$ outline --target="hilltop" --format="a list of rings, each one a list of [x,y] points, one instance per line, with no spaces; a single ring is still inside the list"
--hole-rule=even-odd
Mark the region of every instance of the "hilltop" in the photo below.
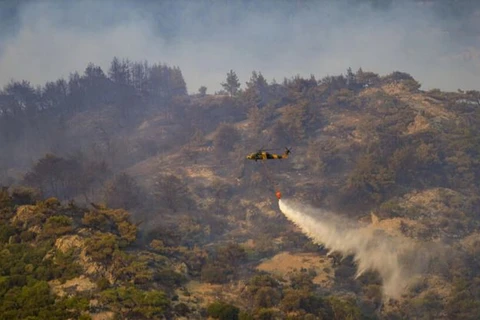
[[[100,68],[90,64],[83,75],[75,74],[67,81],[59,79],[36,91],[25,82],[12,83],[1,93],[0,144],[8,157],[1,158],[1,182],[11,188],[3,191],[2,254],[10,254],[16,245],[26,251],[43,248],[34,262],[12,258],[32,267],[4,268],[3,309],[16,291],[40,287],[53,299],[42,306],[53,306],[76,317],[109,317],[117,314],[129,317],[176,317],[197,318],[237,314],[243,319],[284,317],[325,318],[433,318],[474,317],[479,309],[475,286],[479,264],[475,258],[478,233],[479,115],[480,93],[476,91],[445,92],[438,90],[423,91],[412,75],[397,71],[383,76],[362,69],[320,79],[295,77],[279,83],[268,83],[260,72],[253,72],[244,89],[233,71],[228,73],[223,92],[208,95],[204,87],[195,95],[188,95],[180,69],[163,65],[150,66],[116,59],[106,76]],[[453,256],[430,267],[426,276],[396,301],[382,301],[381,281],[374,271],[355,278],[355,266],[350,256],[342,260],[326,256],[326,249],[313,244],[282,216],[273,192],[279,188],[285,198],[293,198],[367,224],[381,232],[422,242],[445,242]],[[246,155],[261,148],[277,148],[280,154],[285,147],[293,148],[289,159],[262,164],[245,160]],[[57,270],[51,275],[40,274],[39,268]],[[32,188],[25,192],[20,185]]]

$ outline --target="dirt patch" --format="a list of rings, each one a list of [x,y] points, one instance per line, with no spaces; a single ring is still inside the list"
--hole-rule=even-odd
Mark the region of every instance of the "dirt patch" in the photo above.
[[[12,219],[11,218],[12,223],[16,223],[20,222],[25,223],[32,219],[34,217],[35,213],[36,206],[32,205],[21,205],[23,206],[19,206],[15,214]]]
[[[79,248],[83,248],[84,244],[84,241],[80,236],[76,235],[69,235],[58,238],[55,243],[55,247],[64,253],[71,249]]]
[[[146,120],[141,123],[137,129],[139,130],[137,131],[144,131],[156,126],[168,124],[169,123],[168,120],[166,120],[164,115],[159,115],[161,116],[156,116],[151,119]]]
[[[450,207],[451,208],[462,205],[465,201],[465,197],[459,193],[453,190],[445,188],[431,188],[433,189],[424,190],[420,192],[415,192],[405,195],[404,198],[406,202],[409,206],[418,207],[422,208],[430,212],[434,212],[445,211]]]
[[[389,83],[387,84],[382,86],[381,89],[388,94],[393,95],[398,95],[404,93],[406,93],[405,90],[404,86],[399,83]]]
[[[348,148],[350,147],[352,143],[361,143],[365,137],[361,134],[359,129],[360,125],[364,119],[364,116],[363,116],[357,112],[349,111],[345,111],[344,113],[331,115],[330,118],[329,124],[324,127],[320,131],[323,136],[328,135],[330,140],[335,142],[335,146],[339,149]]]
[[[270,217],[275,217],[279,215],[278,212],[272,209],[272,203],[271,199],[267,199],[267,200],[259,202],[254,203],[254,204],[258,209],[261,212]]]
[[[376,216],[372,212],[372,219],[371,228],[377,230],[381,230],[388,234],[392,236],[401,237],[405,237],[402,231],[402,227],[413,228],[416,230],[422,230],[426,227],[417,221],[406,218],[397,218],[385,219],[381,220]]]
[[[426,118],[420,115],[416,115],[413,122],[407,127],[407,134],[413,134],[418,133],[422,131],[428,130],[430,128],[430,124]]]
[[[367,89],[363,89],[359,94],[358,93],[359,97],[363,97],[373,95],[381,91],[381,89],[377,88],[365,88]]]
[[[82,275],[81,276],[68,280],[65,283],[61,284],[59,280],[52,280],[49,284],[53,293],[61,297],[62,297],[71,292],[85,292],[93,290],[96,288],[96,284],[94,283],[88,278]]]
[[[335,122],[336,125],[346,130],[350,129],[354,129],[357,126],[361,119],[361,115],[359,114],[352,113],[346,114],[348,113],[342,113],[336,117]]]
[[[145,160],[139,162],[134,165],[126,170],[126,173],[138,179],[138,181],[143,182],[142,184],[148,184],[152,182],[152,177],[155,173],[160,172],[165,173],[167,170],[167,166],[168,160],[166,156],[162,155],[158,155],[149,158]]]
[[[312,253],[295,253],[283,252],[278,254],[272,258],[263,262],[257,266],[258,270],[264,271],[282,276],[288,275],[288,273],[301,270],[302,268],[307,269],[313,269],[317,274],[313,281],[316,284],[326,287],[331,287],[333,283],[334,273],[331,261],[329,258]]]
[[[115,318],[115,316],[114,312],[108,311],[107,312],[103,312],[99,313],[90,314],[92,320],[111,320]]]
[[[188,282],[184,288],[178,289],[177,288],[176,293],[179,297],[179,302],[182,302],[190,306],[195,306],[199,305],[206,306],[216,301],[225,301],[234,303],[238,306],[239,301],[238,297],[245,288],[245,284],[243,282],[224,284],[226,285],[205,283],[193,280]]]
[[[480,250],[480,233],[478,232],[473,232],[473,233],[464,238],[461,242],[463,247],[465,248],[468,253],[474,256],[476,256]]]
[[[426,278],[426,279],[428,286],[431,290],[433,292],[437,294],[443,299],[447,299],[450,295],[453,287],[452,283],[450,283],[441,277],[439,276],[433,275]]]
[[[96,275],[101,274],[108,279],[110,283],[114,283],[114,278],[112,274],[106,270],[103,265],[92,260],[86,253],[85,242],[85,238],[77,235],[69,235],[58,238],[55,243],[55,247],[65,253],[70,249],[78,249],[79,251],[76,260],[83,268],[86,275]],[[82,229],[78,232],[82,234]]]
[[[437,117],[445,119],[454,119],[457,117],[451,112],[447,111],[443,105],[441,104],[434,103],[434,101],[425,96],[421,93],[414,93],[410,92],[400,83],[392,83],[382,86],[382,90],[388,94],[392,95],[396,97],[402,101],[410,105],[415,109],[419,111],[423,111],[427,113],[433,117]]]
[[[217,177],[211,168],[210,168],[203,166],[193,166],[189,167],[185,167],[185,173],[191,178],[201,178],[206,179],[212,181],[216,179],[217,179]]]
[[[247,119],[242,121],[241,121],[234,124],[235,127],[240,130],[248,131],[251,125],[251,120]]]
[[[412,106],[418,110],[423,110],[435,117],[446,119],[456,119],[456,115],[446,110],[442,105],[438,104],[432,103],[432,101],[427,99],[422,95],[418,94],[411,94],[404,97],[399,97],[404,101],[408,103],[414,102]]]

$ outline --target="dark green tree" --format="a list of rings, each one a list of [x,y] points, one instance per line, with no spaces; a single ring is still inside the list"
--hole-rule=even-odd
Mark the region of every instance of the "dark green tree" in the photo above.
[[[250,79],[246,83],[245,97],[246,101],[249,106],[256,106],[260,107],[264,106],[268,99],[269,93],[269,87],[267,82],[261,72],[253,71]]]
[[[116,57],[114,57],[111,63],[110,68],[108,72],[110,78],[115,84],[122,85],[127,85],[131,83],[129,66],[130,64],[128,60],[125,60],[121,61]]]
[[[239,315],[240,309],[230,304],[223,302],[216,301],[208,306],[207,308],[207,312],[209,316],[213,317],[214,319],[227,320],[237,320]]]
[[[236,95],[240,87],[241,86],[238,78],[236,74],[233,70],[230,70],[227,74],[226,82],[222,83],[221,84],[224,89],[232,96]]]
[[[203,86],[201,86],[198,90],[199,93],[202,97],[206,95],[207,89],[207,87]]]

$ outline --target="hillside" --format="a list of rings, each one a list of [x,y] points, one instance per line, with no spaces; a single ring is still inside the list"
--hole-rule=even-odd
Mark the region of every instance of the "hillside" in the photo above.
[[[321,79],[296,77],[280,83],[268,83],[261,73],[253,72],[244,89],[231,78],[223,93],[187,95],[180,69],[159,65],[145,70],[144,82],[110,72],[108,78],[99,67],[89,66],[82,77],[49,83],[41,93],[29,89],[28,83],[13,84],[1,93],[0,144],[9,156],[1,158],[0,183],[10,187],[2,192],[1,258],[2,270],[1,307],[7,318],[34,316],[41,318],[53,310],[60,318],[111,319],[115,314],[127,318],[185,318],[256,319],[402,319],[474,319],[480,310],[476,285],[480,268],[475,249],[479,230],[478,211],[480,93],[476,91],[459,92],[423,91],[414,77],[398,71],[384,76],[361,70]],[[441,246],[444,256],[438,256],[396,300],[383,295],[382,278],[372,269],[357,277],[354,256],[339,258],[338,252],[327,255],[328,248],[313,243],[282,215],[274,191],[281,190],[283,197],[322,208],[384,234],[417,244]],[[286,146],[293,150],[288,159],[262,162],[247,161],[244,156],[265,147],[281,154]],[[131,71],[137,65],[116,61]],[[67,92],[55,90],[64,86]]]

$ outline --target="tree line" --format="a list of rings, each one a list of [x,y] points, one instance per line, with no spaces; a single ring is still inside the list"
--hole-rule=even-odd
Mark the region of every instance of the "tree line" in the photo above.
[[[34,87],[31,83],[25,80],[19,81],[11,81],[0,92],[0,145],[3,151],[3,155],[0,159],[0,166],[12,166],[12,158],[31,160],[48,151],[64,150],[71,142],[64,139],[69,127],[68,121],[75,115],[88,110],[100,110],[107,105],[114,108],[113,116],[124,126],[130,125],[149,109],[163,109],[173,97],[187,94],[186,84],[180,68],[159,63],[151,65],[147,62],[133,62],[127,59],[121,60],[115,57],[111,62],[109,69],[105,72],[98,66],[92,63],[88,64],[82,75],[77,72],[71,73],[68,79],[60,79],[48,82],[43,86]]]

